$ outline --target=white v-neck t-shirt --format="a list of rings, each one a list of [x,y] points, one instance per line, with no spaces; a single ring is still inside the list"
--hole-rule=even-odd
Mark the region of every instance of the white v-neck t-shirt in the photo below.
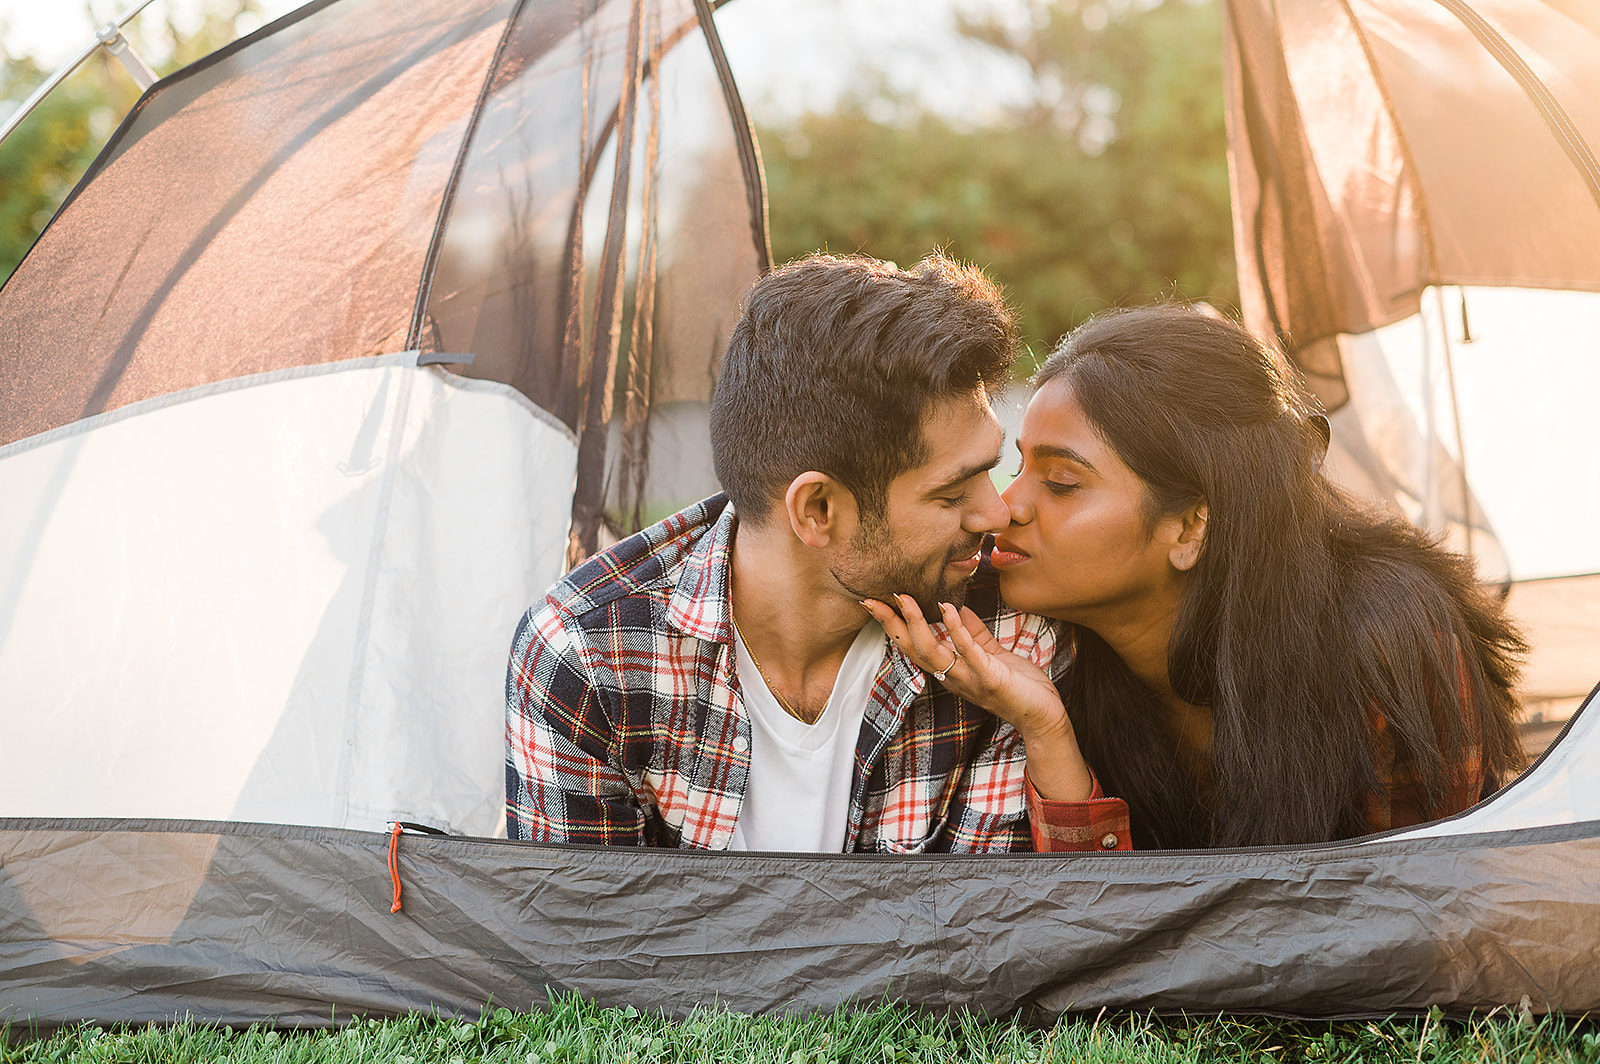
[[[821,716],[809,725],[787,714],[771,691],[741,639],[735,634],[736,669],[751,727],[750,767],[748,784],[729,849],[842,853],[848,822],[855,753],[865,709],[886,651],[885,632],[875,620],[861,630],[847,652]]]

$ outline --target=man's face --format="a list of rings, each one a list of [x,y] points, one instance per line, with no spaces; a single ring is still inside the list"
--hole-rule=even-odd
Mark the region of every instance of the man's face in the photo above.
[[[988,474],[999,462],[1003,433],[988,404],[986,394],[980,390],[967,397],[937,402],[927,411],[921,427],[929,455],[927,462],[896,477],[888,487],[886,512],[880,520],[864,520],[830,562],[832,576],[854,596],[890,602],[896,592],[913,596],[929,619],[938,619],[938,602],[963,603],[967,581],[978,566],[983,535],[1005,529],[1010,517]]]

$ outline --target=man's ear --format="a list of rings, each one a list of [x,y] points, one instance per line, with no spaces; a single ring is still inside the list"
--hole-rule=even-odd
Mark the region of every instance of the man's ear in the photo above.
[[[797,538],[811,548],[825,547],[843,535],[854,522],[856,509],[853,495],[831,476],[817,471],[807,471],[794,478],[787,489],[784,502],[790,526]]]
[[[1177,538],[1169,552],[1169,559],[1174,568],[1180,571],[1188,571],[1197,563],[1203,552],[1208,520],[1208,505],[1202,500],[1191,506],[1180,515],[1181,527]]]

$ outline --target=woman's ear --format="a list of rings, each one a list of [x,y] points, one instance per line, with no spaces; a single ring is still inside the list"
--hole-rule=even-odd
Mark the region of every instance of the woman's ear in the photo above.
[[[796,477],[786,491],[784,503],[790,527],[798,539],[808,547],[821,548],[845,534],[855,518],[855,501],[853,495],[831,476],[817,471],[807,471]]]
[[[1169,551],[1169,559],[1174,568],[1187,572],[1197,563],[1203,551],[1208,519],[1208,505],[1202,500],[1189,507],[1181,516],[1181,528],[1177,539]]]

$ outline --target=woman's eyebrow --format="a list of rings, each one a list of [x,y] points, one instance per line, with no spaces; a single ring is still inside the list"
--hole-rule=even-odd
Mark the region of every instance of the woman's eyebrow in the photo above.
[[[1047,444],[1037,444],[1028,448],[1035,458],[1059,458],[1071,461],[1081,466],[1091,473],[1099,474],[1097,468],[1085,457],[1074,449],[1066,446]],[[1022,451],[1022,446],[1019,440],[1018,447]]]

